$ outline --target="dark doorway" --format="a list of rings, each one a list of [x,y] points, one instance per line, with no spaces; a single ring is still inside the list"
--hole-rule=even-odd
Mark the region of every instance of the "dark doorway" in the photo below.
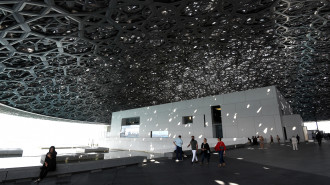
[[[212,120],[213,136],[215,138],[220,138],[218,137],[222,138],[223,136],[222,123],[221,110],[221,106],[219,105],[217,106],[212,106],[211,108]]]
[[[283,127],[283,129],[285,140],[287,140],[287,136],[286,127]]]

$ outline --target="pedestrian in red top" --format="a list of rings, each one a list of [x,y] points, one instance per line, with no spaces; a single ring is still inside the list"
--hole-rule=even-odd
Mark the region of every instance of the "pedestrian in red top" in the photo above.
[[[224,166],[226,165],[224,160],[223,157],[225,155],[226,147],[224,143],[224,142],[221,141],[221,138],[218,138],[218,142],[216,146],[215,147],[215,152],[216,150],[219,154],[219,162],[218,167]]]

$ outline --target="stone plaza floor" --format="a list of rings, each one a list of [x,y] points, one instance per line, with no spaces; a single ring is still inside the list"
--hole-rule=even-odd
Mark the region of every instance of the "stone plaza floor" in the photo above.
[[[221,168],[217,167],[218,158],[218,154],[211,154],[211,163],[207,165],[191,164],[191,155],[180,162],[165,158],[155,158],[141,165],[137,165],[75,174],[70,174],[57,177],[46,177],[40,184],[58,185],[62,184],[89,185],[220,185],[294,185],[315,185],[330,184],[330,142],[324,142],[320,148],[316,143],[301,143],[298,147],[299,151],[293,151],[290,144],[266,144],[265,149],[261,149],[257,146],[249,146],[242,148],[227,151],[225,159],[227,165]],[[22,180],[21,181],[1,183],[5,185],[13,185],[34,184],[31,180]],[[197,157],[201,160],[201,156]]]

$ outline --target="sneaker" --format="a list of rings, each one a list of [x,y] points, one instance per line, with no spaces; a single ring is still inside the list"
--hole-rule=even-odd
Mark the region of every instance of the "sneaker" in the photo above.
[[[225,166],[227,164],[223,163],[222,166]]]
[[[218,167],[221,167],[221,164],[218,164]]]
[[[42,180],[39,178],[38,179],[34,181],[34,183],[38,183]]]

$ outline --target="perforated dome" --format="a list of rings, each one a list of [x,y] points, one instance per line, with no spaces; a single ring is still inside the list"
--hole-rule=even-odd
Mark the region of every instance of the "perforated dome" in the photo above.
[[[68,119],[110,123],[111,112],[122,110],[250,89],[272,85],[276,86],[291,104],[295,112],[302,115],[304,121],[329,119],[330,105],[329,85],[330,17],[330,2],[325,0],[294,1],[284,0],[155,0],[140,1],[124,0],[13,0],[0,2],[0,103],[35,113]]]

